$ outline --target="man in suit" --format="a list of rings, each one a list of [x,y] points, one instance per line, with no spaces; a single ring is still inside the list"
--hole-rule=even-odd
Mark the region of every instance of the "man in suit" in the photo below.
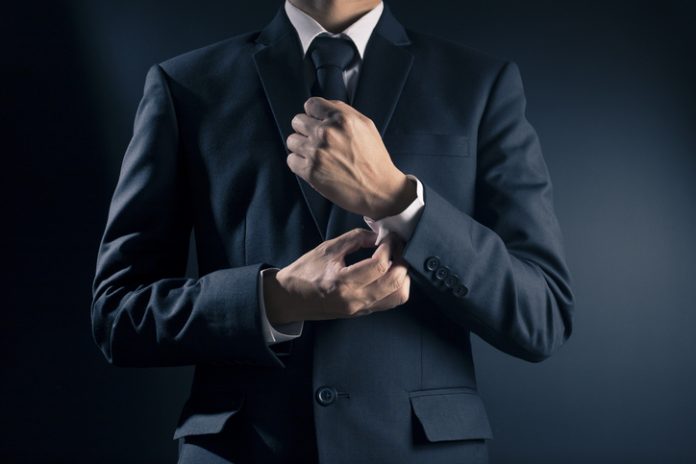
[[[487,441],[493,435],[477,389],[470,343],[471,331],[512,356],[535,362],[549,357],[571,334],[573,297],[553,205],[551,184],[536,133],[525,117],[525,98],[517,66],[459,44],[404,28],[381,0],[334,1],[287,0],[267,26],[151,66],[100,246],[93,291],[93,337],[109,362],[119,366],[195,365],[193,384],[175,432],[181,462],[423,463],[487,462]],[[186,276],[189,237],[194,232],[199,276]]]

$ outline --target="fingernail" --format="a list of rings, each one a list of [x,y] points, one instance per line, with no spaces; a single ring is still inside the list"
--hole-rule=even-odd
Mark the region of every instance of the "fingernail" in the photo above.
[[[388,263],[388,267],[391,267],[392,263],[392,260],[389,260]]]

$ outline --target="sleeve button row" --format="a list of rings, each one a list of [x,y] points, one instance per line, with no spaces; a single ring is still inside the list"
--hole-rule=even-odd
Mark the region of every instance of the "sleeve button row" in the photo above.
[[[469,290],[466,286],[461,283],[458,275],[451,272],[448,266],[441,264],[441,259],[437,256],[431,256],[425,261],[424,266],[426,271],[431,273],[433,278],[437,281],[436,287],[441,291],[451,290],[455,297],[462,298],[468,294]]]

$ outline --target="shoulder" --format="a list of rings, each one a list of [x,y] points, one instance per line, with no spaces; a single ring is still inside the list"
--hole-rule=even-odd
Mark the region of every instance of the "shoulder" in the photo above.
[[[469,76],[476,76],[486,79],[494,79],[507,67],[516,65],[506,57],[497,56],[454,40],[415,30],[406,27],[407,33],[412,42],[409,46],[415,57],[422,64],[429,66],[435,66],[439,69],[446,69],[451,73],[461,72]]]
[[[202,47],[188,51],[160,62],[156,64],[172,79],[181,82],[196,80],[216,75],[235,66],[241,60],[250,57],[255,49],[255,41],[260,31],[252,31],[236,35]]]

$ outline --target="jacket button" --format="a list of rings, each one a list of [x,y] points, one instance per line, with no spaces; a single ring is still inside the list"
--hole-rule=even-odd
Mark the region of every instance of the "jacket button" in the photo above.
[[[323,406],[328,406],[335,402],[337,395],[337,391],[331,387],[324,386],[317,389],[316,394],[316,399],[319,404]]]
[[[435,277],[436,279],[441,281],[443,280],[450,275],[449,267],[445,266],[440,266],[435,273]]]
[[[459,282],[459,276],[456,274],[451,274],[445,278],[444,281],[444,285],[448,288],[454,288]]]
[[[467,287],[462,284],[459,284],[453,288],[453,294],[457,297],[461,298],[465,296],[468,292],[469,291]]]
[[[425,269],[428,271],[432,271],[436,270],[439,266],[440,265],[440,261],[438,257],[436,256],[430,256],[425,262]]]

